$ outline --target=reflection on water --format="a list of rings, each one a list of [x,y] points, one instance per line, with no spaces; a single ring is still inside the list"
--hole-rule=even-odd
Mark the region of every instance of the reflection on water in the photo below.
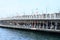
[[[43,33],[35,31],[28,31],[24,30],[26,31],[22,30],[12,29],[4,28],[0,28],[0,40],[60,40],[60,36],[55,34]]]

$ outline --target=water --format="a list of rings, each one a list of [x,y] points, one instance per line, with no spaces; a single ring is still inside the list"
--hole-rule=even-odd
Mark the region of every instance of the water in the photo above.
[[[0,40],[60,40],[60,35],[48,33],[41,32],[35,31],[28,31],[24,30],[12,29],[4,28],[0,28]]]

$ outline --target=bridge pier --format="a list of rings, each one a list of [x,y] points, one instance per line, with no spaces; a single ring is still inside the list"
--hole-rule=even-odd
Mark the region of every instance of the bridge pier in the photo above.
[[[57,30],[57,22],[55,22],[55,30]]]

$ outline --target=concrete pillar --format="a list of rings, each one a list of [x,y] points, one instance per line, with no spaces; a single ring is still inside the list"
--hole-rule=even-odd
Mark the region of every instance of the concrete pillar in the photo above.
[[[37,24],[37,28],[39,28],[38,21],[35,23]]]
[[[52,26],[52,21],[51,21],[51,25],[50,29],[51,29],[55,26],[53,24]]]
[[[15,24],[19,25],[18,22]]]
[[[41,22],[39,22],[40,24],[39,23],[39,28],[41,28]]]
[[[37,23],[33,22],[33,28],[35,28],[36,24]]]
[[[46,29],[48,29],[48,20],[46,23]]]
[[[44,28],[44,20],[43,22],[43,30]]]
[[[32,20],[32,27],[30,28],[34,28],[34,24]]]
[[[53,27],[52,24],[52,20],[51,22],[51,26],[50,29],[54,28]]]
[[[55,31],[57,28],[57,22],[55,22]]]
[[[36,24],[37,23],[34,23],[34,29]]]

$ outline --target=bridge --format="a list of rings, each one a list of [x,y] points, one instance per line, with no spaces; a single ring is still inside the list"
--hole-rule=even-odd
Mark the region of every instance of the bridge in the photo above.
[[[52,14],[45,14],[33,15],[27,15],[17,16],[11,17],[0,19],[0,26],[7,27],[16,28],[29,29],[34,30],[38,30],[49,31],[56,32],[60,32],[60,13],[54,13]]]

